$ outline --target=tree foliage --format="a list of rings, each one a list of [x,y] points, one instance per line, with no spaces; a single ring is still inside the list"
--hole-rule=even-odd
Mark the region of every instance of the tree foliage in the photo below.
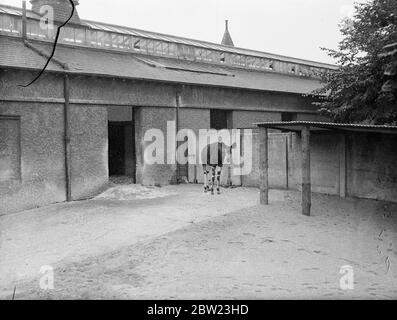
[[[386,46],[397,42],[397,0],[373,0],[368,2],[355,5],[355,14],[353,18],[344,20],[340,25],[340,30],[344,38],[339,44],[338,50],[325,49],[330,56],[335,59],[339,68],[334,72],[329,72],[323,76],[324,87],[314,92],[325,97],[318,104],[321,112],[331,117],[335,122],[356,123],[387,124],[397,124],[397,90],[382,90],[386,81],[390,81],[385,74],[396,61],[395,55],[383,54]]]
[[[390,93],[394,94],[394,96],[397,96],[397,42],[395,42],[385,47],[384,53],[380,56],[385,57],[391,62],[387,65],[387,67],[385,73],[386,78],[388,79],[384,85],[383,84],[382,90],[383,92]]]

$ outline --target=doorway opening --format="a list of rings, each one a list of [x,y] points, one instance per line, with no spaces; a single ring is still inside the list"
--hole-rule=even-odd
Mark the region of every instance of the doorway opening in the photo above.
[[[122,108],[109,108],[108,115],[109,115],[108,126],[108,142],[109,146],[108,151],[108,157],[109,177],[122,177],[129,178],[134,183],[136,183],[136,159],[135,136],[135,125],[133,108],[124,107]]]
[[[228,110],[211,109],[210,114],[210,125],[211,129],[219,130],[228,129],[232,129],[232,112]]]

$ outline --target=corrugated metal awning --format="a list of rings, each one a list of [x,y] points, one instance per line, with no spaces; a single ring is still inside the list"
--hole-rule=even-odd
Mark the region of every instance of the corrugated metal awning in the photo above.
[[[258,127],[263,127],[271,129],[282,130],[297,132],[301,131],[305,127],[309,127],[311,131],[327,131],[350,132],[378,133],[393,134],[397,134],[397,126],[379,125],[352,124],[336,123],[314,122],[302,121],[293,121],[289,122],[269,122],[255,123],[254,125]]]

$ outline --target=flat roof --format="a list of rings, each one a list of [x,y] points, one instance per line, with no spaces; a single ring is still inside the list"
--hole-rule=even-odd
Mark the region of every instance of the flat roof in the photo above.
[[[338,123],[315,122],[303,121],[292,121],[288,122],[267,122],[255,123],[254,126],[280,130],[285,130],[295,132],[299,132],[305,127],[309,127],[311,131],[320,132],[328,131],[347,132],[355,132],[376,133],[393,134],[397,134],[397,126],[381,125],[352,124]]]

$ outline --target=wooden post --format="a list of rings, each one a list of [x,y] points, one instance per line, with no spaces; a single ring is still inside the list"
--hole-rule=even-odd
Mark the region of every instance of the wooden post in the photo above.
[[[135,184],[137,183],[136,176],[136,161],[137,163],[136,154],[136,135],[135,116],[135,111],[134,107],[130,107],[131,109],[132,118],[131,119],[132,135],[133,139],[132,144],[133,164],[133,173],[132,171],[133,183]]]
[[[176,122],[176,133],[178,136],[180,120],[179,116],[180,106],[180,90],[181,89],[177,88],[176,97],[176,116],[175,114]],[[175,149],[176,167],[176,184],[180,184],[181,182],[181,173],[179,161],[177,152]],[[175,144],[176,148],[180,147],[179,146],[179,143],[176,139]]]
[[[65,174],[66,186],[66,198],[67,202],[72,201],[72,194],[71,161],[71,148],[70,144],[71,140],[71,135],[69,123],[70,117],[70,81],[68,75],[64,75],[64,97],[65,101],[64,108],[64,135],[65,147],[64,145],[65,151],[65,168],[66,176]]]
[[[287,137],[286,135],[285,138],[285,142],[286,150],[285,148],[286,154],[286,158],[285,156],[286,163],[285,167],[286,177],[286,187],[287,191],[289,188],[289,144],[290,132]]]
[[[302,214],[310,217],[311,211],[311,176],[310,153],[310,127],[306,126],[302,128]]]
[[[268,128],[260,127],[259,141],[260,165],[260,203],[264,205],[269,205],[269,199],[268,192],[269,194],[268,171]]]
[[[340,149],[340,163],[339,168],[340,166],[339,187],[339,191],[340,197],[345,198],[346,196],[346,180],[347,182],[346,175],[346,138],[345,134],[341,134]]]

